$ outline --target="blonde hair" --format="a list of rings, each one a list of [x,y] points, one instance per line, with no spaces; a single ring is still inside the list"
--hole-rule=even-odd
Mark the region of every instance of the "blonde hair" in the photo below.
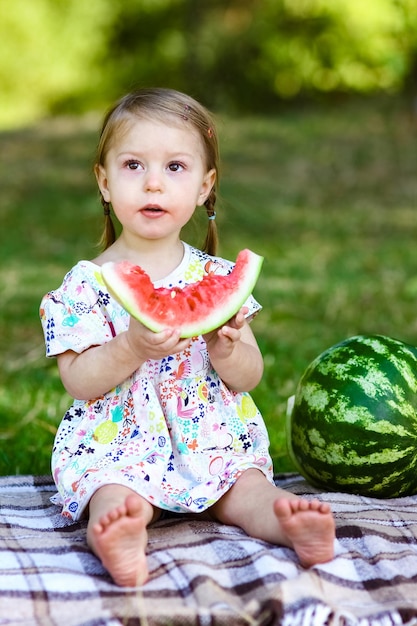
[[[161,88],[141,89],[126,95],[122,98],[109,110],[104,119],[97,150],[95,169],[105,165],[105,160],[115,134],[135,116],[166,122],[176,117],[188,122],[198,133],[201,139],[204,150],[207,171],[214,169],[216,173],[216,180],[204,204],[208,215],[208,228],[203,250],[212,255],[216,255],[218,242],[217,226],[215,220],[216,187],[219,173],[219,153],[217,133],[212,116],[206,108],[190,96],[174,90]],[[103,249],[108,248],[116,239],[115,229],[111,214],[110,205],[101,195],[101,201],[104,208],[105,222],[103,234],[100,242]]]

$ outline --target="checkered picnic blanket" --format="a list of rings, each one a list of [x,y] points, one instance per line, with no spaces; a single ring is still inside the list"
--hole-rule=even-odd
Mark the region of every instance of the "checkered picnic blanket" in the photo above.
[[[60,515],[59,509],[48,499],[56,491],[50,477],[18,476],[0,478],[0,625],[85,626],[166,626],[170,625],[231,626],[372,626],[417,625],[417,496],[390,500],[379,500],[337,493],[318,493],[297,475],[277,476],[277,484],[298,494],[313,494],[330,503],[337,521],[336,558],[331,562],[308,569],[302,568],[291,550],[250,538],[240,529],[187,517],[169,517],[155,524],[149,531],[149,555],[150,580],[143,587],[124,589],[116,586],[86,545],[85,522],[71,523]]]

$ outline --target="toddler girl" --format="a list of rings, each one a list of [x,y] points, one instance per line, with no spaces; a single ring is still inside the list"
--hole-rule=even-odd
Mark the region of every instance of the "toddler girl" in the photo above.
[[[123,97],[105,117],[99,143],[95,173],[105,213],[104,251],[94,260],[81,260],[69,271],[60,287],[45,296],[40,308],[48,356],[56,356],[63,384],[74,400],[59,426],[53,447],[52,468],[58,491],[56,501],[63,506],[63,514],[75,520],[88,514],[87,542],[117,584],[130,587],[144,583],[148,576],[146,560],[147,527],[165,511],[200,514],[222,523],[239,526],[250,535],[272,543],[292,547],[305,567],[333,557],[334,523],[328,504],[302,499],[275,486],[265,425],[248,392],[260,382],[264,361],[248,323],[261,307],[252,296],[228,324],[206,335],[183,340],[178,329],[153,333],[130,316],[109,294],[101,278],[100,267],[104,262],[127,260],[144,268],[156,286],[174,287],[198,281],[207,273],[228,274],[234,264],[216,256],[215,202],[218,173],[218,145],[214,122],[205,108],[187,95],[168,89],[146,89]],[[203,252],[180,240],[181,230],[199,206],[207,209],[208,231]],[[116,237],[111,211],[121,224],[120,236]]]

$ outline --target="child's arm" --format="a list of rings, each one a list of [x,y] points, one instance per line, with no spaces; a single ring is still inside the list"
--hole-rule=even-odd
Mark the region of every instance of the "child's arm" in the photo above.
[[[63,384],[68,393],[74,398],[82,400],[90,400],[101,396],[120,384],[126,379],[148,359],[160,359],[166,356],[186,349],[190,342],[189,338],[180,340],[178,331],[165,330],[159,333],[154,333],[135,320],[131,318],[129,329],[103,345],[93,346],[80,353],[69,350],[58,356],[58,366]]]
[[[249,391],[255,387],[260,381],[263,373],[263,358],[251,329],[244,315],[247,309],[242,309],[228,324],[205,336],[207,347],[212,365],[220,377],[230,389],[238,392]]]

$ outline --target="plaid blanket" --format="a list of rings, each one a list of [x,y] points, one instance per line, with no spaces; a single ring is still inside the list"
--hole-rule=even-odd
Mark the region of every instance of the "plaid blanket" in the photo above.
[[[335,493],[318,494],[332,506],[337,522],[336,558],[332,562],[309,569],[301,568],[293,552],[246,536],[240,529],[203,521],[190,517],[167,517],[149,530],[149,554],[150,580],[140,589],[123,589],[116,586],[86,545],[85,522],[73,524],[61,517],[59,509],[48,500],[55,490],[50,477],[0,477],[0,625],[119,626],[193,625],[208,626],[322,626],[326,625],[365,626],[417,625],[417,496],[386,501]],[[277,484],[300,494],[317,494],[298,475],[277,476]]]

